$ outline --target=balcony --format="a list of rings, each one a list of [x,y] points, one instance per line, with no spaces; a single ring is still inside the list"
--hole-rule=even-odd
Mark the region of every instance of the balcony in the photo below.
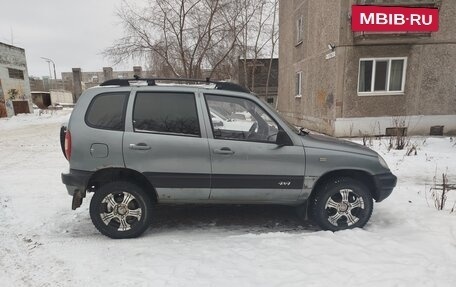
[[[437,7],[441,4],[441,0],[356,0],[356,4],[361,5],[374,5],[383,6],[381,5],[388,6],[402,6],[423,7]]]
[[[416,43],[421,41],[424,39],[428,39],[432,36],[430,32],[353,32],[353,38],[355,42],[362,42],[366,44],[391,44],[402,43],[406,42],[411,44],[412,43]]]

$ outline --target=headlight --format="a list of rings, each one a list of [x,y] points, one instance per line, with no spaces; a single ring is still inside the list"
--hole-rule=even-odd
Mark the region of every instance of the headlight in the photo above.
[[[388,165],[384,159],[379,155],[378,154],[378,158],[381,165],[387,169],[389,169]]]

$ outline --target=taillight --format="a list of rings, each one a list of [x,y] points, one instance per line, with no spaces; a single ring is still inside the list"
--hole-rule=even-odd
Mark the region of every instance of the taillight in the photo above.
[[[65,156],[67,160],[70,160],[71,156],[71,145],[72,147],[71,138],[71,134],[69,130],[67,130],[65,134],[65,146],[64,144],[65,150]]]

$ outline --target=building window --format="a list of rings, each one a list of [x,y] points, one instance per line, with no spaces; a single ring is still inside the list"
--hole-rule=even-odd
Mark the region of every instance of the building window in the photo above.
[[[295,82],[295,97],[302,97],[302,71],[296,73]]]
[[[273,105],[274,103],[274,98],[272,97],[268,97],[267,99],[267,103]]]
[[[379,94],[383,95],[388,94],[403,94],[404,92],[406,68],[407,58],[372,58],[370,59],[360,59],[359,70],[359,74],[358,95],[372,95]]]
[[[302,43],[303,39],[303,19],[301,15],[296,21],[296,45]]]
[[[8,68],[9,78],[16,79],[22,79],[23,81],[24,77],[24,74],[22,70],[16,69]]]

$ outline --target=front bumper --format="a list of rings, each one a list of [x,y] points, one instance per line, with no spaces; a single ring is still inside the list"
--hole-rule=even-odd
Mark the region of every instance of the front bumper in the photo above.
[[[93,172],[92,172],[70,169],[70,173],[63,173],[61,174],[62,182],[66,185],[67,189],[69,195],[73,196],[76,192],[83,192],[86,190],[88,182],[90,178],[93,174]]]
[[[380,202],[387,198],[392,192],[397,182],[397,177],[393,174],[390,172],[382,174],[376,175],[373,176],[375,187],[376,192],[376,196],[375,198],[377,202]]]

